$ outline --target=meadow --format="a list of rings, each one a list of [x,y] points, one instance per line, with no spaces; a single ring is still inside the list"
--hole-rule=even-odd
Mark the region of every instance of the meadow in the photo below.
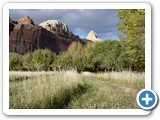
[[[97,73],[85,72],[79,73],[74,70],[69,70],[67,71],[53,71],[47,72],[43,71],[35,72],[30,72],[10,71],[9,94],[9,105],[10,109],[135,109],[139,108],[139,107],[136,101],[136,96],[139,91],[145,87],[145,73],[121,72],[109,72]]]

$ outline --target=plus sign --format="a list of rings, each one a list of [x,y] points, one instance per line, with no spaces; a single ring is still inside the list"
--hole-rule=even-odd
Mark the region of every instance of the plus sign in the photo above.
[[[143,99],[141,100],[146,102],[146,105],[148,105],[150,100],[151,102],[152,100],[152,98],[149,98],[149,93],[148,95],[147,93],[145,98],[141,98]]]

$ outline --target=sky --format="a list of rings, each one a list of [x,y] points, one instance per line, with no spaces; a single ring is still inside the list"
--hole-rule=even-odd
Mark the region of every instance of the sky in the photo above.
[[[33,20],[35,24],[39,24],[47,20],[53,20],[51,19],[59,20],[65,24],[68,25],[69,29],[69,31],[71,31],[75,34],[81,36],[79,37],[84,38],[87,36],[88,32],[92,30],[96,32],[99,37],[103,40],[109,40],[107,39],[113,40],[117,40],[119,39],[118,36],[119,31],[117,29],[117,25],[118,19],[117,14],[117,10],[111,9],[67,9],[10,9],[9,14],[9,15],[11,19],[16,21],[17,20],[24,16],[28,16]]]

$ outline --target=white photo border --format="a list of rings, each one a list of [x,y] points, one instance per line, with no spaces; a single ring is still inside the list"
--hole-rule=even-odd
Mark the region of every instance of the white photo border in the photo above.
[[[9,28],[9,9],[145,9],[145,89],[151,89],[151,6],[147,3],[6,3],[3,7],[3,112],[7,115],[147,115],[152,111],[147,111],[140,109],[9,109]]]

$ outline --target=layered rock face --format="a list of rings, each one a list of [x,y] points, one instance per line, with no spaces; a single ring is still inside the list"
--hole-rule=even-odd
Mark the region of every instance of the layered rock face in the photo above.
[[[98,42],[103,41],[98,37],[97,33],[91,30],[88,34],[86,38],[87,39],[93,42]]]
[[[80,43],[84,44],[81,39],[77,36],[70,32],[69,31],[67,26],[58,21],[52,21],[48,22],[48,25],[51,26],[51,29],[49,29],[45,26],[48,26],[44,23],[40,25],[42,26],[35,25],[33,21],[28,17],[25,16],[17,21],[9,20],[9,51],[12,52],[20,54],[22,54],[22,55],[28,52],[31,52],[37,49],[50,49],[52,52],[59,53],[67,50],[68,46],[74,41],[80,42]]]

